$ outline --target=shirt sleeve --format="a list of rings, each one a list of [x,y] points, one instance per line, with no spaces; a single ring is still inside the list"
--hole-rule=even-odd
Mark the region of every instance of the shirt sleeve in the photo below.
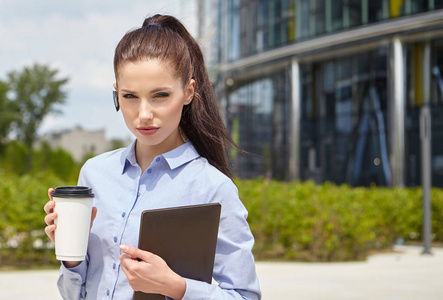
[[[85,285],[86,279],[87,265],[87,261],[85,260],[80,263],[79,266],[72,268],[66,268],[62,262],[60,270],[60,275],[57,284],[60,293],[64,300],[72,300],[85,299],[86,295]]]
[[[186,284],[186,291],[183,300],[216,299],[261,299],[261,294],[258,280],[255,269],[255,262],[251,251],[254,244],[254,240],[247,221],[247,211],[238,197],[238,191],[233,182],[229,180],[220,185],[213,197],[211,201],[221,203],[222,208],[214,267],[213,279],[219,284],[210,284],[185,278]]]
[[[66,267],[62,261],[60,269],[60,275],[58,279],[57,284],[59,291],[64,300],[71,300],[86,299],[86,277],[88,265],[88,255],[85,260],[80,263],[77,267],[71,268]],[[80,186],[84,184],[84,180],[81,172],[79,177],[78,184]]]

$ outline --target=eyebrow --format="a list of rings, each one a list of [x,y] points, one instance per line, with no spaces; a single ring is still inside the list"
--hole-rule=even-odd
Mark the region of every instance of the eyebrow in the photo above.
[[[161,88],[156,88],[150,91],[151,94],[162,91],[167,91],[172,92],[173,90],[172,88],[166,87],[159,87]],[[124,93],[136,93],[136,91],[129,90],[125,89],[121,89],[121,92]]]

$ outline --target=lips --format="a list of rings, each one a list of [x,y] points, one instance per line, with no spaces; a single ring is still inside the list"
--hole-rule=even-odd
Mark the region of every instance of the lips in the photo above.
[[[156,133],[160,128],[161,127],[153,126],[141,126],[136,128],[142,135],[152,135]]]

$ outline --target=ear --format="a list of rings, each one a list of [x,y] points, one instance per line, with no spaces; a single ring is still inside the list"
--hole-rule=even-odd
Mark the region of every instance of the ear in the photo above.
[[[191,79],[185,88],[185,100],[184,105],[186,105],[190,104],[194,97],[195,91],[195,84],[196,84],[194,79]]]

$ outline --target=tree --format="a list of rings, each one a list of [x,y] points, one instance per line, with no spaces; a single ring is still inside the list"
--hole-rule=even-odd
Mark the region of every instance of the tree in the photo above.
[[[110,145],[110,149],[108,150],[115,150],[121,148],[123,148],[127,146],[123,140],[119,139],[112,139]]]
[[[7,83],[0,81],[0,150],[2,150],[3,144],[7,136],[10,131],[12,123],[20,118],[17,110],[15,104],[7,98],[7,94],[9,90]]]
[[[61,104],[65,102],[66,94],[62,89],[64,85],[68,82],[68,78],[60,79],[56,79],[58,71],[45,65],[35,64],[33,66],[24,68],[21,72],[14,71],[8,74],[9,81],[9,85],[12,96],[10,100],[15,104],[20,115],[20,119],[16,121],[14,129],[18,139],[23,141],[29,150],[27,161],[27,170],[30,171],[33,153],[33,145],[37,137],[37,131],[45,116],[51,113],[57,112],[54,104]]]

